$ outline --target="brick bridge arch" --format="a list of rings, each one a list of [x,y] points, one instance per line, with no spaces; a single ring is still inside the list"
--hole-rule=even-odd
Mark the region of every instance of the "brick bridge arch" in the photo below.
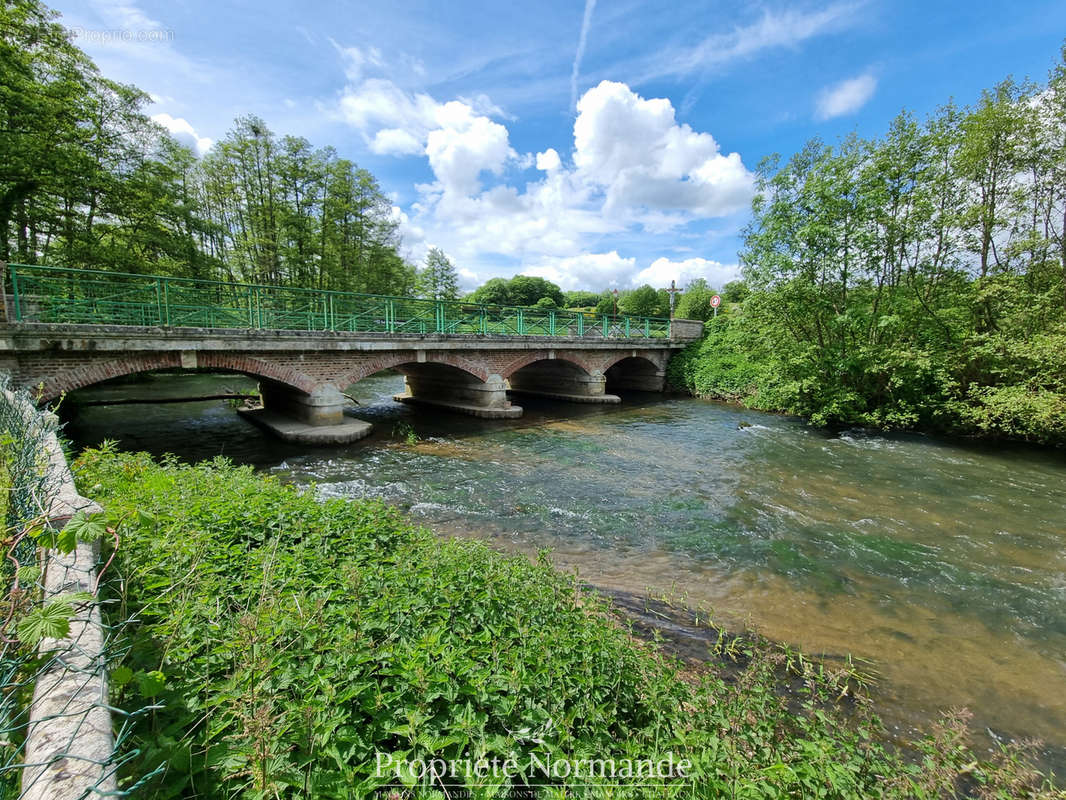
[[[122,376],[162,369],[210,369],[242,373],[253,377],[267,379],[308,394],[313,391],[319,381],[287,365],[246,355],[221,352],[200,352],[193,365],[184,363],[180,352],[145,352],[104,360],[91,360],[76,366],[63,368],[38,383],[40,402],[50,402],[64,393]]]
[[[564,351],[561,355],[553,351],[545,350],[524,353],[519,356],[502,368],[499,373],[504,379],[508,379],[517,371],[532,364],[543,361],[557,361],[566,362],[579,368],[587,374],[591,375],[596,369],[593,359],[584,357],[579,353],[568,352]]]
[[[381,371],[409,364],[441,364],[456,368],[485,383],[492,373],[491,365],[450,352],[427,352],[421,361],[416,351],[409,352],[387,353],[364,361],[354,368],[341,374],[335,381],[336,386],[342,389]]]
[[[637,354],[629,352],[620,354],[616,353],[609,354],[603,361],[599,368],[601,372],[605,374],[610,368],[628,359],[635,358],[649,363],[657,370],[665,370],[668,357],[664,358],[653,353],[643,353]]]

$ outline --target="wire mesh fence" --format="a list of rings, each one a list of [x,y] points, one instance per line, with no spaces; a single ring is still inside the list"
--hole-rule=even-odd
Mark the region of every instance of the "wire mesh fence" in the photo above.
[[[110,706],[107,669],[125,655],[123,632],[104,625],[96,598],[100,568],[98,542],[73,539],[68,520],[100,509],[77,494],[60,442],[58,421],[53,414],[38,410],[29,395],[11,390],[0,377],[0,477],[3,481],[4,549],[0,567],[3,594],[0,611],[0,798],[71,800],[90,797],[129,795],[151,775],[134,780],[118,778],[124,764],[137,755],[124,746],[136,717],[149,711],[150,707],[131,713]],[[57,544],[68,533],[69,547]]]

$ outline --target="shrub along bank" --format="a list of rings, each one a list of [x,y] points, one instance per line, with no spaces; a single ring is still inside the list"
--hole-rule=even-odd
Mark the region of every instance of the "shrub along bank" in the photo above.
[[[735,402],[752,409],[800,415],[817,425],[857,425],[884,430],[918,430],[939,434],[1021,441],[1060,447],[1066,445],[1066,334],[1057,333],[1027,340],[1010,340],[1005,336],[993,344],[980,337],[960,341],[957,350],[857,348],[848,364],[836,359],[823,360],[814,346],[797,346],[774,330],[772,311],[765,296],[756,296],[707,322],[705,336],[674,355],[666,374],[671,387],[701,397]]]
[[[125,771],[132,776],[162,770],[140,794],[147,797],[342,798],[367,796],[385,783],[411,784],[422,797],[442,797],[462,783],[477,797],[493,798],[512,784],[537,783],[540,797],[952,797],[959,788],[998,797],[1052,796],[1042,779],[1013,751],[993,765],[981,762],[967,749],[959,726],[947,723],[922,745],[925,761],[910,764],[881,747],[878,722],[842,676],[756,648],[737,654],[742,667],[727,681],[713,670],[694,676],[653,646],[636,641],[601,602],[547,564],[502,556],[476,542],[439,540],[379,502],[318,501],[314,495],[220,460],[189,466],[104,448],[84,452],[74,466],[82,489],[102,502],[121,535],[106,607],[115,620],[129,620],[130,654],[112,673],[116,704],[140,708],[148,696],[159,706],[137,720]],[[537,764],[625,758],[689,760],[689,776],[656,781],[541,773]],[[469,774],[374,774],[377,764],[432,757],[470,762],[512,759],[519,776],[488,781]],[[781,671],[798,670],[791,695],[780,694]]]

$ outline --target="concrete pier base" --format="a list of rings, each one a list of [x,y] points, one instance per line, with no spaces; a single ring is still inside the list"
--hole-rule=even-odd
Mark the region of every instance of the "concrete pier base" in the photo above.
[[[620,396],[612,394],[589,395],[550,391],[541,391],[529,389],[510,389],[508,395],[527,396],[577,403],[600,404],[617,404],[621,402]]]
[[[338,445],[352,443],[370,434],[373,425],[364,421],[345,417],[344,410],[348,401],[341,392],[332,385],[323,384],[308,393],[268,380],[262,380],[259,385],[264,407],[260,409],[238,409],[241,416],[285,441],[310,445]]]
[[[523,408],[508,403],[506,407],[487,407],[453,401],[443,400],[417,396],[409,394],[394,395],[394,400],[405,404],[418,405],[435,408],[487,419],[509,419],[522,417]]]
[[[320,385],[308,393],[270,380],[261,380],[260,391],[265,408],[310,426],[334,426],[344,423],[344,409],[349,402],[335,386],[327,384]]]
[[[507,396],[507,383],[498,375],[491,375],[483,381],[468,373],[444,365],[418,364],[401,367],[405,377],[406,393],[393,397],[397,402],[422,405],[488,419],[504,419],[521,417],[522,407],[512,405]]]
[[[323,425],[311,425],[267,408],[258,409],[238,409],[238,413],[245,419],[288,442],[311,445],[339,445],[352,443],[369,435],[373,427],[371,423],[342,416],[340,423]]]

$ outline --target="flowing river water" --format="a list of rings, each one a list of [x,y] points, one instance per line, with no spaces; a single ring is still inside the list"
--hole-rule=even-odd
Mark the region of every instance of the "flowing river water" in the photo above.
[[[445,535],[480,537],[501,550],[531,554],[551,547],[554,563],[607,592],[667,594],[681,604],[713,610],[714,621],[732,631],[747,627],[813,654],[852,655],[869,661],[880,676],[875,693],[881,715],[904,736],[914,726],[926,728],[942,708],[965,706],[975,713],[975,726],[997,737],[1038,737],[1048,743],[1044,758],[1061,773],[1066,759],[1066,454],[1028,448],[950,443],[915,435],[883,436],[856,430],[825,432],[795,420],[690,398],[641,396],[614,407],[519,401],[527,411],[518,421],[488,421],[403,406],[388,399],[402,388],[402,377],[382,373],[349,389],[361,404],[353,414],[377,424],[370,438],[346,447],[309,449],[281,443],[240,419],[226,401],[81,407],[68,424],[66,433],[79,447],[114,438],[125,448],[170,453],[191,461],[222,455],[300,484],[314,484],[323,496],[384,498]],[[139,383],[96,387],[77,393],[81,399],[154,398],[254,390],[254,383],[239,375],[150,376]]]

